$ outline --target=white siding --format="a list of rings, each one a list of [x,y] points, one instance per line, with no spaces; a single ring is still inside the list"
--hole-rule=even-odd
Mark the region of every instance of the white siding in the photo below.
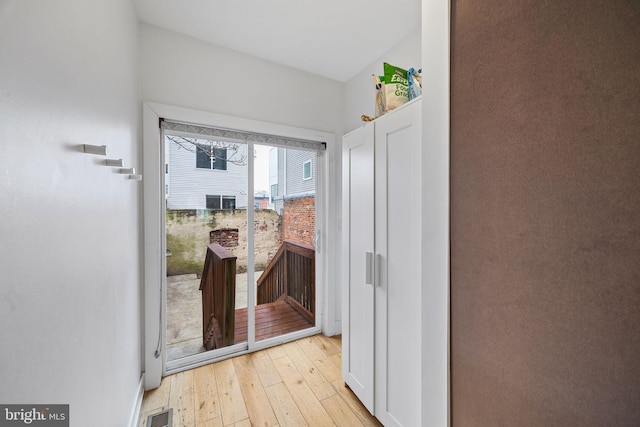
[[[295,149],[273,148],[270,154],[270,185],[277,184],[278,188],[277,195],[274,201],[274,210],[281,212],[283,205],[283,198],[293,196],[312,193],[313,195],[316,190],[317,162],[317,153],[313,151],[308,151]],[[303,180],[303,166],[306,161],[311,161],[311,179]]]
[[[278,153],[277,173],[278,179],[278,197],[280,198],[287,194],[286,181],[286,175],[285,171],[286,165],[286,160],[285,151],[282,147],[277,149]]]
[[[274,208],[277,212],[281,214],[284,207],[283,197],[286,193],[285,172],[285,153],[283,148],[275,148],[277,160],[275,163],[275,172],[270,171],[270,175],[276,176],[277,189],[277,193],[276,197],[274,201]]]
[[[279,212],[281,205],[277,201],[278,195],[278,191],[272,191],[273,185],[278,185],[278,148],[272,147],[269,152],[269,196],[270,194],[269,208],[275,210]]]
[[[177,144],[166,141],[169,146],[169,195],[167,202],[167,209],[206,209],[206,195],[236,196],[236,208],[247,208],[247,197],[248,180],[246,165],[241,166],[228,161],[226,170],[212,170],[196,168],[196,152],[179,147]],[[240,148],[240,153],[246,156],[247,146],[241,143]]]
[[[316,188],[316,176],[317,172],[316,167],[316,153],[312,151],[306,151],[300,150],[286,149],[286,196],[307,193],[314,193]],[[303,166],[306,161],[311,161],[312,167],[312,172],[311,179],[303,180]]]

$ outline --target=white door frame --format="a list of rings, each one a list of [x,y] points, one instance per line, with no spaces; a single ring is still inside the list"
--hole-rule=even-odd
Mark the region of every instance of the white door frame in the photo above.
[[[449,262],[449,199],[450,95],[450,36],[451,0],[422,0],[422,63],[424,87],[423,93],[422,116],[423,149],[422,156],[422,269],[423,273],[422,284],[422,425],[442,427],[450,425],[449,366],[449,299],[450,285]]]
[[[164,223],[164,183],[163,152],[161,141],[160,118],[202,125],[242,130],[259,133],[326,142],[327,150],[318,155],[318,170],[317,189],[318,199],[326,201],[320,207],[316,207],[316,228],[319,232],[319,242],[316,252],[316,324],[323,326],[262,341],[235,345],[217,353],[216,360],[245,352],[253,351],[322,331],[333,333],[327,314],[332,311],[328,302],[333,300],[337,287],[327,283],[327,259],[332,241],[329,231],[329,191],[332,181],[330,177],[337,175],[331,169],[336,150],[334,134],[191,109],[144,101],[142,114],[143,124],[144,242],[144,291],[144,322],[145,326],[144,343],[144,383],[146,390],[157,388],[160,384],[163,375],[209,363],[214,359],[205,353],[187,357],[171,363],[168,370],[164,348],[166,329],[165,308],[163,302],[166,296]]]

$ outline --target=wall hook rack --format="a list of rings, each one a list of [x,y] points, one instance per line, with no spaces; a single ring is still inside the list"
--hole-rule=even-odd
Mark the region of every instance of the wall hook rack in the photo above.
[[[123,165],[123,159],[106,159],[105,163],[106,163],[107,166],[118,167],[122,167]]]
[[[107,146],[105,145],[98,146],[96,145],[83,144],[83,150],[85,153],[99,155],[106,156],[107,154]]]

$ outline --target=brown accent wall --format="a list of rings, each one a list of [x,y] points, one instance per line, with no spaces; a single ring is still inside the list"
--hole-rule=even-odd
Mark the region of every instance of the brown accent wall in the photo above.
[[[636,0],[452,0],[451,225],[451,364],[452,424],[457,426],[640,426],[640,12]]]

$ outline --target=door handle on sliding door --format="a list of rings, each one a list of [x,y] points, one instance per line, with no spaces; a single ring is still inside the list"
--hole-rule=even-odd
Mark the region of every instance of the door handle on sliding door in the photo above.
[[[380,270],[382,266],[382,255],[378,254],[375,254],[374,261],[374,279],[373,277],[375,287],[380,287],[381,285],[381,276],[380,278],[381,273]]]
[[[365,284],[374,285],[375,269],[374,254],[371,252],[366,252],[365,257],[366,255],[366,263],[365,270],[366,268],[365,277]]]

